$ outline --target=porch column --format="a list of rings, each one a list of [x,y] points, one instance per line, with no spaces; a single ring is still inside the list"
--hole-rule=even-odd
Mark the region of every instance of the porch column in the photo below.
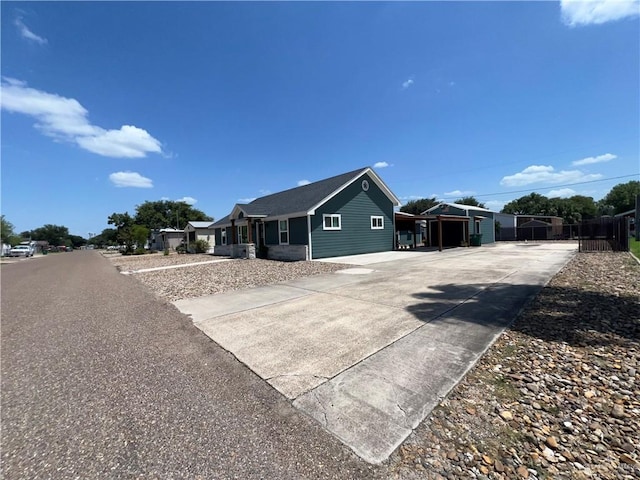
[[[443,244],[442,225],[443,225],[442,221],[441,216],[437,216],[438,224],[438,239],[439,251],[441,252],[443,248]]]
[[[233,218],[231,221],[232,237],[231,235],[232,240],[232,244],[236,244],[238,243],[237,238],[237,230],[235,225],[235,221]]]
[[[252,222],[250,217],[247,217],[247,239],[248,243],[253,243],[252,232]]]

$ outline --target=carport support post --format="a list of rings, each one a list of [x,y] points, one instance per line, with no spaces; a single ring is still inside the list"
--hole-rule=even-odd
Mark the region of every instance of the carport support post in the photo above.
[[[470,245],[470,237],[469,226],[469,222],[463,222],[464,241],[467,247],[471,246]]]

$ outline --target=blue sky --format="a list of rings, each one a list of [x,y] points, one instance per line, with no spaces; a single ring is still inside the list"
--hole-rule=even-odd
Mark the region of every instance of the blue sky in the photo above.
[[[450,201],[471,194],[498,211],[507,202],[533,191],[549,196],[588,195],[600,200],[614,185],[640,178],[640,5],[638,1],[546,2],[299,3],[143,2],[71,3],[1,2],[2,121],[1,134],[2,212],[19,233],[48,223],[67,226],[72,233],[84,236],[105,229],[110,213],[130,211],[146,200],[183,199],[217,219],[227,214],[234,204],[365,166],[372,166],[402,201],[433,196]]]

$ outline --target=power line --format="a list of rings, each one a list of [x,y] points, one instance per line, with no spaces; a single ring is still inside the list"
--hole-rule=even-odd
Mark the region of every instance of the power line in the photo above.
[[[483,197],[492,196],[513,194],[520,193],[531,192],[535,190],[550,190],[558,188],[574,186],[601,182],[606,181],[632,177],[640,177],[640,174],[636,173],[632,174],[606,178],[595,180],[574,183],[570,184],[556,185],[550,187],[546,187],[531,189],[512,191],[481,194],[476,194],[472,196],[476,197]],[[459,194],[458,196],[443,197],[443,199],[460,198]]]

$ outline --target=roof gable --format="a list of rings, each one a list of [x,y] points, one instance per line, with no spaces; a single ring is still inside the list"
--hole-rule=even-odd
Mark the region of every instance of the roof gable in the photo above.
[[[461,204],[450,202],[441,202],[436,205],[428,209],[424,212],[422,212],[423,215],[429,213],[442,207],[443,206],[447,206],[467,211],[469,210],[473,210],[487,212],[491,212],[491,210],[481,207],[473,206],[471,205]]]
[[[213,224],[213,222],[209,221],[191,221],[186,225],[189,225],[196,229],[203,229],[210,228]]]
[[[370,177],[385,194],[395,206],[400,205],[400,202],[371,168],[366,167],[339,175],[315,182],[258,198],[247,204],[236,204],[225,224],[232,219],[247,217],[259,218],[283,216],[294,214],[300,214],[305,215],[314,213],[315,209],[328,201],[362,176],[368,173]],[[221,219],[217,224],[223,224]]]

